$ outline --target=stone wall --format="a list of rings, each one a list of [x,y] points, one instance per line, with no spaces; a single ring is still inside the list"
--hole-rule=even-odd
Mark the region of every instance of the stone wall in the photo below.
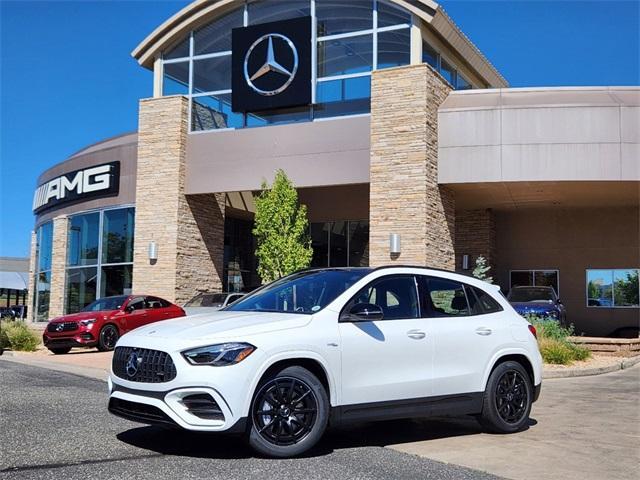
[[[49,304],[49,318],[54,318],[64,314],[64,308],[67,258],[68,226],[69,221],[67,216],[59,216],[53,219],[52,247],[51,270],[50,303]]]
[[[495,242],[496,238],[496,231],[494,215],[492,209],[479,209],[475,210],[466,210],[456,212],[456,220],[455,224],[456,230],[456,270],[462,270],[462,258],[464,254],[469,255],[469,271],[472,271],[475,266],[475,261],[479,256],[483,256],[487,260],[487,264],[493,268],[488,275],[495,271],[497,263]]]
[[[185,97],[175,96],[141,100],[139,116],[137,179],[136,192],[136,229],[134,255],[133,291],[159,295],[171,301],[182,303],[199,291],[219,291],[221,286],[223,256],[224,214],[224,195],[207,194],[188,197],[184,194],[186,143],[188,124],[188,103]],[[148,257],[149,242],[156,242],[158,257],[156,261],[150,261]]]
[[[371,122],[370,205],[370,265],[375,266],[394,263],[422,265],[454,270],[455,266],[454,250],[455,234],[455,201],[453,193],[439,186],[437,180],[437,110],[452,89],[438,73],[425,64],[375,71],[372,76]],[[401,235],[401,254],[393,257],[389,254],[389,236],[393,232]]]

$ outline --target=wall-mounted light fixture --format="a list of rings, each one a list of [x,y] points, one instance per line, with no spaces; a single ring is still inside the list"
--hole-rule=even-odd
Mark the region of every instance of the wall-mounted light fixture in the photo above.
[[[469,256],[468,254],[464,254],[462,258],[462,269],[464,270],[468,270],[469,268]]]
[[[399,234],[396,234],[392,233],[389,238],[390,242],[390,254],[395,255],[399,255],[401,252],[401,238]]]
[[[158,258],[157,245],[155,241],[150,241],[148,247],[148,257],[151,262],[155,262]]]

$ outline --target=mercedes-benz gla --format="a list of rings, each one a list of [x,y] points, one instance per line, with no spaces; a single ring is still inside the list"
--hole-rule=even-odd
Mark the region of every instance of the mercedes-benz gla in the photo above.
[[[123,336],[116,345],[109,385],[109,410],[114,414],[143,423],[168,425],[194,431],[242,433],[257,452],[276,458],[299,455],[316,444],[329,426],[359,421],[450,415],[474,415],[490,431],[508,433],[526,428],[532,403],[538,398],[541,385],[541,361],[533,326],[517,314],[493,284],[446,271],[412,267],[319,269],[299,272],[267,285],[220,311],[171,320],[139,328]]]

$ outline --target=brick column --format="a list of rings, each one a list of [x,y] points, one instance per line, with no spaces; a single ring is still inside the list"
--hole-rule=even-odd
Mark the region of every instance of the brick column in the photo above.
[[[188,120],[188,103],[185,97],[175,96],[141,100],[139,118],[133,284],[133,291],[158,295],[172,301],[183,303],[199,291],[219,291],[222,287],[224,220],[224,194],[209,194],[187,197],[184,193],[184,185]],[[148,257],[148,248],[151,241],[157,244],[158,260],[152,263]]]
[[[455,231],[455,200],[452,192],[437,185],[437,109],[452,89],[429,65],[421,64],[375,71],[372,75],[371,122],[370,203],[370,265],[375,266],[394,263],[422,265],[450,269],[455,269],[454,247]],[[389,236],[393,232],[401,235],[401,254],[393,257],[389,255]]]
[[[29,274],[28,279],[28,287],[26,304],[27,308],[27,314],[25,320],[28,322],[34,322],[34,307],[36,283],[35,273],[37,269],[36,261],[37,247],[37,231],[31,231],[30,252]]]
[[[49,301],[49,318],[53,318],[64,314],[65,287],[67,258],[68,228],[68,218],[65,216],[60,216],[53,219],[52,247],[51,270],[50,303]]]
[[[490,209],[480,209],[476,210],[468,210],[456,212],[456,269],[462,270],[462,258],[464,254],[469,255],[469,270],[472,271],[475,266],[475,260],[480,256],[486,257],[487,263],[492,269],[489,274],[495,276],[496,266],[495,231],[495,223],[493,211]]]

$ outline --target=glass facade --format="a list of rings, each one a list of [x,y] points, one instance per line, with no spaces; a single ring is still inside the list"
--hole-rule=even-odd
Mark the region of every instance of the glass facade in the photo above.
[[[514,270],[510,272],[510,288],[517,286],[552,286],[559,297],[559,270]]]
[[[441,54],[434,49],[429,43],[423,40],[422,45],[422,62],[431,65],[436,70],[457,90],[465,90],[474,88],[472,84],[453,65],[443,58]]]
[[[312,120],[347,115],[370,113],[370,79],[372,70],[409,64],[411,44],[410,28],[412,21],[410,13],[384,0],[352,0],[348,2],[336,0],[259,0],[249,1],[193,32],[163,55],[163,95],[184,94],[190,97],[190,131],[253,127]],[[236,113],[231,110],[231,29],[238,27],[293,18],[312,15],[316,24],[313,55],[316,60],[312,70],[312,106],[266,112]]]
[[[130,207],[86,213],[72,216],[69,220],[66,279],[65,288],[65,313],[73,313],[77,312],[96,299],[103,297],[131,293],[133,261],[134,219],[134,208]]]
[[[344,266],[365,267],[369,265],[369,220],[359,221],[340,221],[309,224],[313,250],[312,267],[340,267]]]
[[[607,307],[612,308],[616,307],[637,308],[640,306],[640,292],[639,281],[640,269],[595,269],[586,271],[587,289],[587,307]]]
[[[53,230],[53,222],[47,222],[39,227],[36,232],[36,259],[34,309],[34,317],[36,321],[48,321],[50,296],[51,270]]]

